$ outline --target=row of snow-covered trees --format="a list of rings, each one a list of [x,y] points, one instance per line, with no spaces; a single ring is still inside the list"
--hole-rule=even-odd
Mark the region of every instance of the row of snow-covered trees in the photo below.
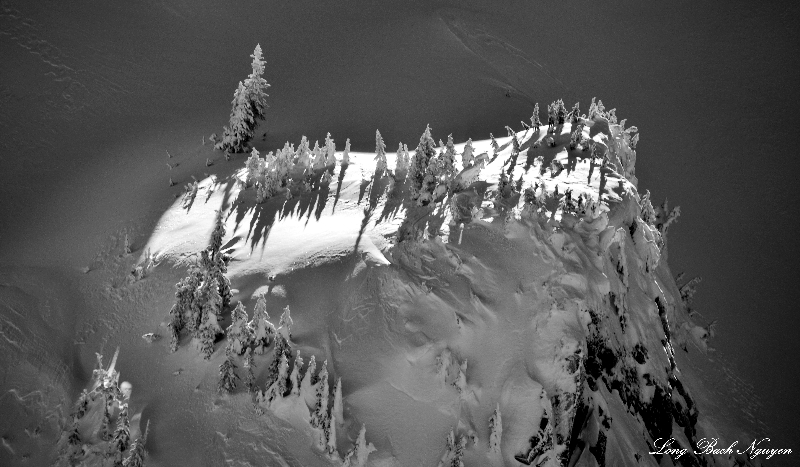
[[[59,443],[59,455],[56,465],[63,466],[88,465],[106,465],[116,467],[143,467],[146,455],[145,446],[147,430],[138,438],[131,440],[131,431],[128,404],[130,393],[124,393],[119,384],[119,372],[115,370],[116,354],[108,369],[103,367],[102,355],[97,354],[98,366],[93,372],[94,380],[91,391],[84,389],[80,395]]]
[[[265,297],[260,295],[255,306],[253,319],[249,320],[245,306],[240,302],[232,313],[232,322],[226,333],[226,358],[219,367],[218,391],[223,392],[233,392],[242,378],[235,372],[238,368],[235,362],[236,356],[243,356],[244,384],[250,392],[254,393],[258,407],[269,409],[282,404],[301,404],[309,410],[308,422],[316,434],[316,446],[332,458],[339,458],[336,443],[336,428],[344,423],[341,379],[337,379],[334,389],[329,387],[327,361],[323,362],[320,371],[316,372],[316,358],[312,355],[306,369],[299,351],[293,356],[291,345],[291,327],[293,323],[288,305],[284,310],[277,328],[269,321]],[[346,456],[343,465],[352,467],[364,466],[368,455],[375,448],[366,443],[364,426],[358,439]],[[256,384],[254,354],[263,354],[271,343],[275,343],[272,357],[263,389]]]

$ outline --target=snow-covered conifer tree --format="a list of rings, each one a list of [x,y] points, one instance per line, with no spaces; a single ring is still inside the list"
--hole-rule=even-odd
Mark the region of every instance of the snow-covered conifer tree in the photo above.
[[[285,338],[287,342],[291,340],[291,326],[293,325],[293,321],[290,314],[290,309],[287,304],[280,318],[279,324],[277,332]]]
[[[489,446],[489,451],[492,456],[500,456],[501,452],[502,430],[502,419],[500,409],[498,403],[493,415],[490,419],[489,424],[490,429]]]
[[[248,318],[246,310],[241,300],[231,314],[232,323],[226,330],[226,337],[228,341],[226,348],[226,354],[229,355],[233,354],[237,355],[241,355],[249,345],[252,340],[252,331],[248,324]]]
[[[336,147],[335,149],[335,143],[331,136],[332,135],[328,132],[326,136],[325,143],[325,165],[326,167],[335,165],[336,161],[335,156]]]
[[[251,152],[251,156],[246,160],[245,166],[247,171],[246,180],[246,185],[249,186],[253,185],[256,181],[259,174],[264,170],[265,164],[265,160],[261,158],[259,153],[256,148],[252,148]]]
[[[266,299],[264,295],[260,295],[255,305],[253,317],[248,326],[252,331],[252,338],[256,354],[262,354],[265,352],[276,332],[274,325],[269,320],[269,315],[266,308]]]
[[[316,363],[315,356],[312,355],[305,373],[302,379],[300,387],[300,395],[310,407],[315,401],[316,394],[314,391],[314,380],[316,368]]]
[[[249,392],[253,392],[255,388],[255,377],[254,370],[256,366],[255,362],[253,357],[251,348],[248,347],[245,351],[243,362],[243,368],[245,371],[244,383]]]
[[[367,443],[365,436],[366,429],[363,423],[358,437],[350,451],[347,454],[344,460],[342,467],[366,467],[369,454],[377,449],[371,443]]]
[[[301,168],[304,170],[311,166],[309,143],[307,137],[303,135],[300,143],[294,154],[295,162],[296,166]]]
[[[301,376],[303,361],[299,351],[298,351],[295,359],[292,371],[290,375],[289,380],[291,387],[291,396],[299,396],[300,394],[302,376]]]
[[[149,422],[143,434],[132,443],[129,449],[128,456],[122,461],[122,467],[144,467],[144,463],[146,456],[145,444],[149,428]]]
[[[431,135],[431,129],[429,124],[422,135],[418,146],[412,160],[409,175],[411,182],[411,191],[412,201],[417,201],[418,205],[428,204],[430,201],[430,195],[421,200],[420,198],[425,192],[425,179],[429,171],[428,166],[431,161],[436,155],[435,143]]]
[[[376,158],[375,156],[376,166],[375,173],[377,178],[382,177],[385,172],[387,167],[386,152],[385,153],[386,146],[380,133],[379,130],[376,130]]]
[[[580,119],[580,114],[579,103],[575,103],[569,115],[570,119],[570,123],[574,125],[578,123]]]
[[[496,155],[499,150],[499,145],[495,139],[495,138],[491,132],[490,134],[491,146],[493,150],[494,155]]]
[[[278,363],[277,366],[277,371],[275,375],[270,377],[271,384],[269,386],[265,394],[267,401],[271,401],[279,397],[283,397],[286,393],[288,389],[289,378],[288,363],[288,358],[286,353],[281,353],[280,355],[275,357]]]
[[[227,357],[219,367],[219,372],[218,391],[220,392],[224,391],[230,393],[236,388],[238,377],[235,372],[236,366],[231,357]]]
[[[122,459],[122,452],[127,450],[130,444],[130,424],[128,414],[128,409],[127,404],[124,404],[117,419],[117,425],[112,437],[111,447],[117,462],[121,463]]]
[[[329,389],[327,365],[327,360],[325,360],[319,373],[319,384],[316,391],[316,401],[313,413],[312,412],[310,422],[312,427],[323,429],[328,420],[329,414],[328,406],[329,396]]]
[[[531,118],[531,126],[532,126],[534,130],[538,131],[539,129],[542,125],[539,115],[540,112],[538,102],[535,105]]]
[[[335,415],[331,415],[330,419],[326,425],[325,429],[326,447],[326,452],[329,457],[336,460],[340,460],[338,454],[336,443],[336,420]]]
[[[317,140],[314,147],[312,151],[313,159],[312,166],[314,170],[321,169],[325,167],[325,153],[319,145],[319,141]]]
[[[350,161],[349,159],[350,145],[350,140],[348,137],[346,140],[345,147],[343,153],[341,165],[345,166],[349,165]]]
[[[334,391],[334,398],[332,410],[332,417],[336,416],[335,417],[339,424],[344,423],[343,410],[342,389],[341,378],[337,378],[337,380]]]
[[[226,232],[223,216],[221,210],[217,210],[216,213],[216,219],[215,226],[212,232],[211,237],[209,248],[211,252],[211,256],[219,252],[222,245],[222,242]]]
[[[267,107],[266,100],[267,96],[266,91],[269,86],[263,76],[265,63],[263,59],[260,45],[257,45],[252,56],[252,72],[244,82],[240,82],[234,96],[229,124],[224,130],[223,138],[215,145],[215,149],[234,152],[241,152],[248,142],[253,138],[257,120],[263,120],[265,111]]]
[[[452,134],[449,134],[442,157],[443,174],[445,177],[445,181],[449,186],[449,182],[454,178],[456,170],[455,169],[455,149]]]
[[[395,177],[400,180],[404,180],[407,173],[408,168],[403,157],[403,146],[402,141],[397,148],[396,158]]]
[[[474,160],[474,156],[473,154],[474,150],[473,145],[471,138],[467,141],[462,154],[462,167],[465,169],[471,166]]]

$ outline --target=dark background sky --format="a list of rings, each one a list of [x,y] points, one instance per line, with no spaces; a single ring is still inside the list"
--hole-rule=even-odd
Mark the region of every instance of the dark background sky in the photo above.
[[[44,231],[96,238],[116,223],[169,201],[148,185],[128,193],[114,181],[147,173],[169,147],[181,148],[226,124],[233,90],[249,71],[249,52],[260,41],[267,63],[266,79],[272,84],[265,148],[272,149],[305,133],[314,141],[330,131],[340,147],[348,136],[357,150],[374,150],[374,129],[379,128],[392,151],[400,139],[412,147],[428,122],[437,140],[452,132],[456,141],[505,134],[504,125],[519,128],[534,107],[560,98],[585,110],[594,95],[641,130],[637,167],[640,189],[682,207],[683,215],[668,233],[671,270],[704,277],[694,304],[707,320],[719,320],[713,347],[752,385],[761,399],[769,436],[798,449],[800,344],[795,323],[799,300],[796,122],[799,77],[798,3],[672,1],[668,2],[539,2],[519,1],[383,2],[361,1],[325,2],[252,0],[231,2],[174,0],[134,2],[80,1],[68,2],[3,1],[0,16],[0,164],[0,259],[42,264],[85,261],[89,250],[60,251],[56,242],[32,248]],[[100,220],[92,210],[75,210],[90,197],[118,214]],[[51,195],[40,203],[43,189]]]

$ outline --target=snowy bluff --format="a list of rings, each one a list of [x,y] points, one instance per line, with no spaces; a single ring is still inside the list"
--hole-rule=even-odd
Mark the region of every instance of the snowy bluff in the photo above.
[[[148,437],[154,465],[249,464],[317,466],[665,466],[760,465],[759,457],[737,452],[703,452],[702,440],[718,438],[729,444],[746,433],[724,422],[726,415],[703,385],[711,328],[694,323],[691,305],[697,280],[675,279],[667,263],[667,232],[681,210],[652,204],[649,191],[641,195],[635,173],[639,133],[594,99],[586,113],[559,100],[547,106],[546,123],[540,120],[539,105],[520,131],[507,127],[508,136],[460,143],[433,139],[434,129],[426,127],[416,147],[401,143],[393,154],[377,130],[375,154],[352,152],[347,139],[341,153],[332,134],[312,144],[309,138],[270,149],[252,141],[266,105],[263,57],[258,46],[253,54],[252,74],[236,88],[229,123],[214,147],[201,152],[209,175],[189,182],[144,242],[132,243],[126,232],[121,254],[109,253],[97,279],[112,281],[102,290],[109,302],[131,313],[129,319],[157,328],[126,347],[150,359],[146,381],[130,378],[137,391],[147,391],[153,409],[137,407],[119,383],[116,354],[108,368],[99,356],[91,389],[83,391],[71,412],[61,414],[58,465],[143,465]],[[123,340],[130,334],[121,321],[112,324]],[[207,441],[202,450],[188,450],[192,438]],[[671,439],[669,451],[659,452],[659,440]],[[244,166],[229,163],[247,150]]]

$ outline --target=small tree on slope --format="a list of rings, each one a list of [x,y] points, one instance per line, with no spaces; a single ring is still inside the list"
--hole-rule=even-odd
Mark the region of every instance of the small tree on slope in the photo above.
[[[345,457],[342,467],[366,467],[369,454],[377,449],[372,444],[366,442],[365,435],[366,430],[365,425],[362,425],[357,439],[350,451],[349,451]]]
[[[376,163],[376,167],[375,171],[376,177],[381,177],[385,172],[387,167],[386,152],[385,153],[386,146],[380,132],[376,129],[376,155],[375,159]]]
[[[228,340],[226,348],[226,354],[229,355],[233,354],[237,355],[241,355],[249,345],[252,340],[252,331],[248,325],[248,318],[246,310],[241,300],[231,314],[232,324],[226,329],[226,336]]]
[[[490,429],[489,446],[489,451],[492,456],[500,456],[501,452],[502,430],[502,419],[500,409],[498,403],[493,415],[490,419],[489,424]]]
[[[144,467],[145,463],[144,462],[146,456],[145,445],[147,436],[149,429],[149,421],[143,435],[135,440],[130,447],[129,454],[122,463],[122,467]]]
[[[218,391],[230,393],[236,388],[238,377],[235,372],[236,366],[229,356],[227,357],[219,367],[219,372]]]
[[[252,72],[244,82],[240,82],[233,99],[229,125],[224,128],[224,133],[221,141],[215,145],[217,149],[234,152],[241,152],[253,137],[258,120],[263,120],[265,111],[267,107],[266,99],[268,96],[265,91],[270,86],[263,77],[265,63],[263,59],[261,48],[257,45],[252,56]]]
[[[274,325],[269,320],[269,315],[266,309],[266,300],[263,294],[259,297],[255,306],[253,317],[249,324],[249,328],[252,329],[252,337],[255,348],[255,353],[259,354],[263,354],[276,333]]]

